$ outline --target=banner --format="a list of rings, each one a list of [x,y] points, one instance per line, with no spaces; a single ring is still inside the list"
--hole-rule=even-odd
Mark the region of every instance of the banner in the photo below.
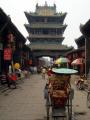
[[[12,49],[10,48],[5,48],[4,51],[4,60],[11,60],[12,58]]]

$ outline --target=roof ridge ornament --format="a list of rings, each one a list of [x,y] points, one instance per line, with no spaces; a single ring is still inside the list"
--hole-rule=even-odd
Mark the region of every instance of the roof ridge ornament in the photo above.
[[[38,3],[37,2],[36,7],[38,7]]]
[[[45,7],[48,6],[47,3],[47,1],[45,1]]]

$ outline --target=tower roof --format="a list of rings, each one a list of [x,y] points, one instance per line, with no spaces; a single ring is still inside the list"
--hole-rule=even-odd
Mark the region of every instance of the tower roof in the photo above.
[[[44,6],[39,6],[37,3],[35,13],[39,15],[49,16],[47,15],[51,16],[49,15],[54,15],[56,12],[56,5],[55,4],[52,6],[48,6],[47,2],[46,1]]]
[[[46,1],[44,6],[39,6],[37,2],[35,12],[30,12],[29,11],[29,15],[34,16],[55,16],[53,17],[58,16],[66,16],[67,13],[65,12],[66,13],[58,12],[60,13],[56,12],[56,4],[51,5],[53,6],[48,6],[48,5]],[[28,12],[25,12],[26,17]]]
[[[90,37],[90,18],[84,25],[80,25],[80,30],[82,33],[84,35],[88,37]]]
[[[31,44],[30,47],[32,50],[67,50],[72,49],[72,47],[68,47],[64,45],[56,44],[48,44],[48,46],[44,44]]]
[[[27,29],[32,28],[57,28],[64,29],[68,26],[66,25],[57,24],[51,23],[53,24],[45,23],[36,24],[38,23],[35,24],[35,23],[31,24],[25,24],[25,26]]]

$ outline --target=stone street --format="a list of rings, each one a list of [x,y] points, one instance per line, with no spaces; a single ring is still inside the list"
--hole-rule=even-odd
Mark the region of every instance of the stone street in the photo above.
[[[23,83],[22,81],[17,85],[17,89],[2,90],[1,88],[0,92],[0,120],[46,120],[46,112],[44,96],[43,91],[46,82],[47,81],[42,79],[41,75],[35,74],[30,76],[30,79],[25,79]],[[73,120],[90,120],[90,111],[87,107],[86,102],[86,95],[87,95],[85,91],[82,91],[76,90],[75,86],[73,85],[75,93],[73,101]]]

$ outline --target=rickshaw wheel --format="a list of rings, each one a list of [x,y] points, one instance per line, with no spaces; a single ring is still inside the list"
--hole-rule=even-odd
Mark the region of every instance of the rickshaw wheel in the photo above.
[[[49,120],[49,111],[50,109],[49,102],[50,101],[46,100],[46,108],[47,120]]]

